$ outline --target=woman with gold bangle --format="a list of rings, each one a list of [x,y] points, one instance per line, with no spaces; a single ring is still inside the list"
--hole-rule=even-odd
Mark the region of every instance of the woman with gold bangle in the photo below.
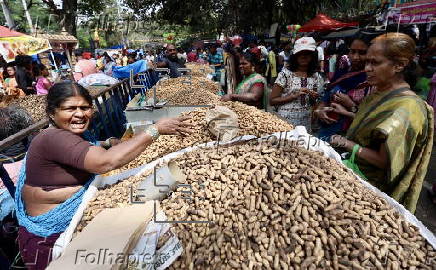
[[[138,156],[161,135],[182,135],[191,132],[189,128],[190,124],[184,122],[188,118],[169,118],[159,120],[156,124],[149,127],[146,132],[140,132],[130,139],[123,142],[111,139],[102,144],[97,142],[90,137],[87,131],[90,124],[93,112],[92,99],[88,91],[77,83],[63,82],[54,85],[50,90],[47,96],[47,114],[52,126],[42,131],[33,139],[26,156],[18,181],[15,194],[18,221],[20,226],[18,230],[18,241],[21,256],[26,265],[27,269],[45,269],[51,258],[51,249],[59,236],[68,226],[82,199],[85,192],[94,178],[96,174],[103,174],[127,164]]]
[[[433,110],[410,89],[410,85],[414,85],[413,71],[414,67],[415,44],[412,38],[404,34],[398,33],[387,33],[376,38],[368,50],[367,61],[365,68],[369,85],[374,86],[374,91],[363,100],[345,137],[335,135],[332,139],[331,143],[348,151],[357,150],[356,164],[367,180],[375,186],[405,206],[411,212],[415,211],[417,203],[427,169],[431,153],[433,138]]]

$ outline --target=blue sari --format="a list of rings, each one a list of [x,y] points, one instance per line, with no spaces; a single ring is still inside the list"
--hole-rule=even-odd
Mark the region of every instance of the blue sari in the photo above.
[[[361,85],[366,82],[367,77],[365,71],[361,71],[357,72],[349,72],[343,75],[338,79],[328,85],[321,100],[322,101],[329,106],[330,105],[334,95],[338,93],[348,94],[352,90],[357,88]],[[347,119],[345,116],[334,113],[330,112],[332,113],[328,113],[328,117],[338,120],[334,123],[330,124],[320,121],[320,130],[318,136],[321,139],[325,141],[330,141],[330,136],[337,134],[345,134],[346,130],[344,127],[346,123]]]

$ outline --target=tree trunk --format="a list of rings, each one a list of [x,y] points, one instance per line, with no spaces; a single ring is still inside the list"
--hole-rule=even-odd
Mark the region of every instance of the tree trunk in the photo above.
[[[77,0],[64,0],[63,3],[63,12],[65,20],[64,21],[64,26],[68,33],[69,33],[74,36],[76,36],[76,27],[77,7]]]
[[[5,0],[0,0],[0,4],[1,4],[4,15],[9,28],[11,29],[15,28],[15,24],[10,11]]]
[[[22,0],[23,7],[29,27],[31,33],[35,32],[34,31],[32,20],[29,12],[27,8],[27,5],[26,0]]]

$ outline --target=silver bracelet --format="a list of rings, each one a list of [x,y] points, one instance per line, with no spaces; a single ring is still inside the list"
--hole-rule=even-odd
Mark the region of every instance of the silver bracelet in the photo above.
[[[147,134],[151,136],[153,141],[157,140],[158,139],[160,135],[158,130],[155,124],[149,126],[148,127],[145,132]]]

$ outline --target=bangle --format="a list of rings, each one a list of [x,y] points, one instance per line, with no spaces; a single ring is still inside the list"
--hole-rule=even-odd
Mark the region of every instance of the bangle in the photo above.
[[[116,137],[111,137],[109,138],[104,141],[102,146],[106,148],[108,148],[112,147],[111,141],[109,140],[114,139],[116,139]]]
[[[353,113],[357,113],[358,109],[359,108],[355,105],[351,107],[350,111]]]
[[[155,124],[152,124],[154,125],[150,125],[146,130],[145,133],[151,136],[153,141],[157,140],[158,139],[160,135],[158,130]]]

